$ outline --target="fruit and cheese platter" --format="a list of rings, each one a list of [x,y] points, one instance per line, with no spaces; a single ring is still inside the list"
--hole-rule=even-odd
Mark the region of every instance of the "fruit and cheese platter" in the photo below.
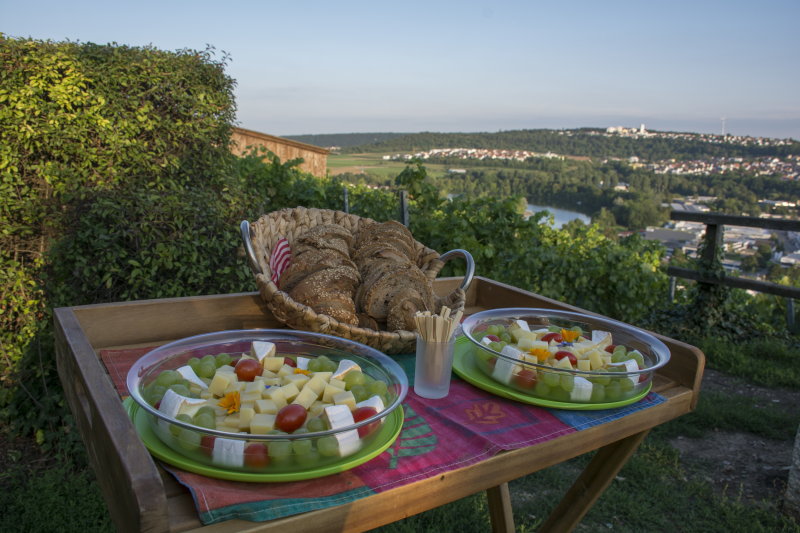
[[[403,424],[401,403],[408,391],[408,381],[400,365],[381,352],[357,342],[322,334],[287,330],[241,330],[205,334],[169,343],[147,353],[132,366],[126,380],[134,405],[128,410],[147,446],[163,460],[194,471],[228,478],[263,481],[310,478],[355,466],[389,446]]]
[[[575,409],[601,409],[623,405],[640,400],[651,389],[654,372],[669,362],[670,352],[663,343],[645,331],[620,322],[591,315],[548,309],[506,308],[479,312],[467,318],[462,325],[464,334],[471,343],[459,350],[454,368],[457,374],[474,385],[499,395],[548,407]]]

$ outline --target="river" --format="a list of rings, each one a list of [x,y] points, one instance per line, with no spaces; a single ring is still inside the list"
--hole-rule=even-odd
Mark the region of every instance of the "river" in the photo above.
[[[558,208],[528,204],[527,207],[529,214],[545,210],[549,212],[553,215],[554,219],[553,227],[560,228],[565,224],[577,218],[586,224],[591,224],[591,218],[583,214],[576,212]]]

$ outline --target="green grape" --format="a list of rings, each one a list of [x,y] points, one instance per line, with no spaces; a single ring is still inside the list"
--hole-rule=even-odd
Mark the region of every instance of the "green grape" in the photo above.
[[[213,377],[217,368],[215,362],[200,361],[201,362],[196,371],[197,375],[202,378],[209,378],[209,379]]]
[[[502,341],[494,341],[489,344],[489,347],[493,350],[497,352],[501,352],[502,350],[506,345],[506,343]]]
[[[194,425],[205,428],[210,429],[216,429],[216,418],[213,413],[203,412],[199,412],[194,415],[193,421]]]
[[[612,363],[620,363],[625,361],[629,359],[629,357],[627,353],[623,352],[619,352],[615,351],[612,355],[611,359]]]
[[[290,441],[275,441],[268,444],[268,454],[273,462],[283,463],[291,461],[292,449]]]
[[[501,325],[493,324],[494,325],[489,325],[486,330],[486,334],[488,334],[498,336],[503,332],[504,332],[505,328]]]
[[[572,331],[576,331],[581,335],[583,335],[583,331],[581,327],[576,325],[569,328]]]
[[[539,380],[536,385],[534,391],[535,395],[541,397],[545,397],[549,395],[551,391],[551,387],[543,380]]]
[[[354,397],[357,403],[367,399],[371,396],[368,389],[366,385],[353,385],[350,390]]]
[[[601,385],[594,385],[592,389],[590,400],[592,402],[598,403],[604,401],[606,393],[605,392],[605,388]]]
[[[207,354],[201,358],[201,363],[213,363],[216,367],[216,358],[215,356],[211,354]]]
[[[571,402],[570,393],[566,391],[560,387],[556,387],[551,389],[550,394],[550,399],[560,402]]]
[[[186,397],[190,397],[190,392],[188,387],[183,383],[175,383],[167,387],[172,390],[176,393]]]
[[[620,387],[623,392],[629,392],[634,388],[634,384],[631,380],[627,378],[624,378],[619,380]]]
[[[628,353],[629,359],[634,359],[637,363],[638,367],[641,369],[645,367],[644,359],[642,354],[637,350],[632,350],[632,351]]]
[[[346,385],[346,390],[351,390],[353,386],[358,385],[362,385],[365,383],[365,379],[363,373],[357,370],[352,370],[346,373],[344,377],[344,381]]]
[[[338,446],[338,442],[334,436],[330,435],[328,436],[322,437],[318,440],[317,445],[318,451],[321,456],[328,457],[333,457],[338,456],[339,450]]]
[[[382,396],[388,394],[388,388],[386,383],[379,380],[375,380],[368,385],[368,390],[371,395],[377,395]]]
[[[310,439],[296,439],[291,442],[293,453],[296,455],[301,455],[310,453],[313,449],[312,442]]]
[[[376,381],[373,377],[366,373],[364,373],[365,385],[368,386],[372,383]]]
[[[202,413],[208,413],[213,416],[216,416],[216,411],[213,406],[207,405],[203,405],[205,406],[200,407],[194,416],[196,416]]]
[[[559,326],[551,325],[547,327],[548,331],[551,332],[560,333],[561,329],[563,329]]]
[[[611,380],[610,376],[592,376],[588,378],[592,383],[602,385],[604,386],[609,384]]]
[[[320,459],[320,455],[318,451],[312,448],[309,452],[301,454],[296,454],[295,459],[298,464],[306,468],[311,467],[319,463]]]
[[[321,372],[321,367],[322,369],[323,363],[317,358],[310,360],[308,364],[307,370],[311,372]]]
[[[560,379],[559,374],[552,372],[541,372],[542,381],[547,384],[551,388],[558,387],[560,383]]]
[[[501,332],[498,336],[501,340],[502,341],[508,344],[512,342],[512,338],[510,334],[506,331]]]
[[[160,373],[156,378],[155,383],[162,386],[167,387],[182,380],[183,378],[181,374],[174,370],[165,370]]]
[[[173,436],[178,437],[184,428],[174,424],[170,424],[169,429]],[[180,421],[190,423],[192,423],[192,419],[189,415],[185,414],[178,414],[175,418]]]
[[[574,376],[570,374],[562,374],[559,379],[560,383],[560,387],[567,392],[571,392],[574,387]]]
[[[201,441],[202,436],[198,432],[182,428],[181,427],[180,435],[178,438],[178,442],[181,447],[187,451],[191,451],[199,449]]]
[[[189,359],[187,363],[195,372],[196,373],[200,364],[200,359],[196,357],[193,357]]]
[[[622,391],[618,381],[614,380],[605,387],[605,395],[608,400],[614,401],[620,399],[622,395]]]
[[[622,354],[626,354],[627,352],[627,350],[625,346],[623,345],[617,345],[614,350],[613,353],[614,354],[620,353]]]
[[[216,355],[215,360],[215,366],[218,368],[222,366],[230,364],[232,362],[232,358],[230,354],[226,353],[221,353]]]
[[[328,429],[323,419],[319,417],[309,419],[306,423],[306,427],[309,432],[315,432],[324,431]]]

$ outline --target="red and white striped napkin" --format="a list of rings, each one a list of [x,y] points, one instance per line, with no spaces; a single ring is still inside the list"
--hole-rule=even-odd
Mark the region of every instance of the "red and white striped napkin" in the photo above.
[[[271,280],[277,285],[281,275],[289,266],[291,262],[291,248],[287,239],[285,238],[280,238],[276,243],[272,251],[269,262],[269,266],[272,273]]]

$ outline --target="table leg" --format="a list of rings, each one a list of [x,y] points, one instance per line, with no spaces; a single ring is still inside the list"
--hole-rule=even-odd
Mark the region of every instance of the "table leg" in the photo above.
[[[539,530],[539,533],[572,531],[583,518],[591,507],[603,493],[636,450],[649,432],[648,430],[630,436],[600,448],[586,468],[577,479],[559,504],[552,512]]]
[[[488,502],[488,507],[493,533],[514,533],[514,523],[508,483],[503,483],[497,486],[493,487],[486,490]]]

